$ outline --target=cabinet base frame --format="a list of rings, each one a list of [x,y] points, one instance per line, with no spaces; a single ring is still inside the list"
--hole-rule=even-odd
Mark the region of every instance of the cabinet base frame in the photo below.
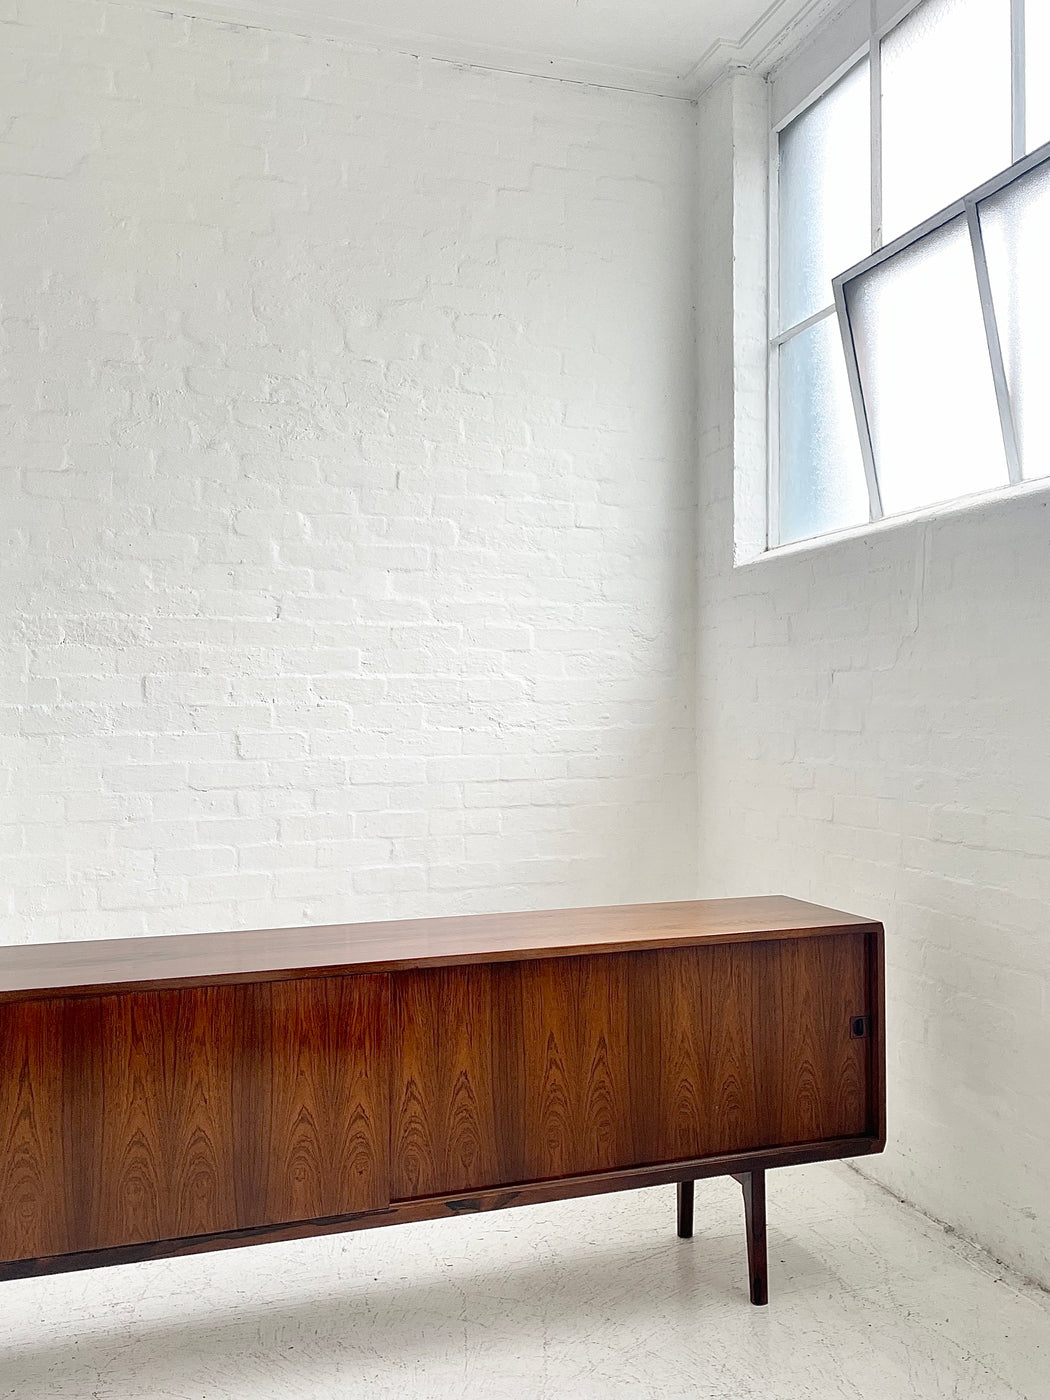
[[[472,1193],[398,1201],[387,1208],[291,1223],[0,1263],[0,1281],[4,1281],[168,1258],[257,1244],[272,1243],[369,1228],[465,1215],[486,1211],[666,1184],[690,1185],[694,1180],[727,1174],[743,1180],[748,1236],[752,1303],[766,1302],[764,1172],[770,1169],[882,1152],[883,1138],[868,1136],[775,1148],[755,1153],[743,1153],[487,1189]]]

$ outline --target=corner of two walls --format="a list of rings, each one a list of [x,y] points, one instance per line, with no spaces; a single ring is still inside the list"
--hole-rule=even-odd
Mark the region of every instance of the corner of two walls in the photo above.
[[[0,151],[6,377],[0,455],[0,940],[29,942],[692,896],[695,886],[694,122],[689,103],[486,72],[90,0],[18,1],[0,15],[8,124]]]
[[[889,1143],[884,1156],[862,1159],[860,1170],[1045,1286],[1050,1286],[1050,1221],[1045,1180],[1050,1147],[1050,950],[1050,750],[1048,726],[1050,591],[1046,587],[1050,510],[1046,492],[988,501],[924,521],[892,523],[871,533],[734,566],[734,542],[747,560],[747,489],[764,473],[764,451],[755,456],[757,407],[751,351],[756,276],[763,289],[766,274],[746,236],[765,182],[766,132],[755,120],[757,80],[736,75],[706,93],[699,111],[700,160],[712,197],[701,204],[698,305],[701,347],[699,415],[700,469],[697,730],[699,892],[704,896],[778,891],[880,918],[887,930]]]
[[[1050,1283],[1045,1173],[1050,1131],[1046,910],[1050,899],[1046,497],[1024,497],[736,568],[761,538],[765,121],[762,83],[734,73],[689,104],[481,72],[83,0],[55,0],[39,13],[26,0],[0,18],[10,122],[0,153],[6,383],[2,397],[0,607],[0,939],[21,942],[484,909],[780,890],[882,917],[888,936],[891,1147],[864,1170],[1044,1283]]]

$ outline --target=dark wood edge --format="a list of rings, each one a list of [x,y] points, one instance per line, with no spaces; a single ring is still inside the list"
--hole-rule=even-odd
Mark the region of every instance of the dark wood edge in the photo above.
[[[831,936],[850,933],[873,935],[882,931],[882,925],[869,921],[777,931],[762,930],[626,939],[615,943],[599,942],[569,946],[519,947],[495,951],[362,961],[356,963],[227,972],[203,975],[162,977],[93,983],[0,990],[0,1004],[62,998],[83,998],[143,991],[174,990],[207,986],[234,985],[407,971],[423,969],[698,947],[760,941],[781,942],[789,939]]]
[[[0,1263],[0,1281],[12,1280],[173,1257],[264,1243],[273,1243],[374,1227],[478,1213],[485,1211],[724,1175],[859,1156],[881,1151],[884,1145],[869,1136],[774,1148],[755,1153],[734,1154],[541,1182],[491,1188],[474,1193],[399,1201],[376,1210],[275,1226],[269,1225],[227,1232]]]
[[[872,1032],[869,1045],[871,1085],[870,1099],[874,1116],[873,1137],[877,1144],[876,1151],[884,1150],[887,1133],[886,1113],[887,1105],[886,1076],[885,933],[880,923],[869,935],[870,956],[869,961],[869,1001]]]

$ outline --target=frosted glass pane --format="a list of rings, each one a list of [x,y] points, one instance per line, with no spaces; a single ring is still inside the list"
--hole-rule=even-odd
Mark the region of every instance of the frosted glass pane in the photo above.
[[[871,252],[869,97],[868,63],[865,59],[780,133],[779,141],[780,329],[787,329],[832,303],[831,279]]]
[[[850,285],[847,292],[884,510],[889,515],[1008,483],[1008,475],[966,221],[958,218]]]
[[[1041,166],[1011,187],[979,206],[998,327],[1019,441],[1023,475],[1030,478],[1050,475],[1050,167]]]
[[[785,342],[780,348],[779,371],[780,427],[780,540],[785,543],[869,521],[869,503],[837,318],[831,315]]]
[[[888,34],[882,42],[883,142],[883,238],[886,243],[969,191],[1011,163],[1010,0],[927,0]]]
[[[1030,152],[1050,140],[1050,0],[1028,0],[1025,9],[1026,89],[1026,126],[1027,148]]]

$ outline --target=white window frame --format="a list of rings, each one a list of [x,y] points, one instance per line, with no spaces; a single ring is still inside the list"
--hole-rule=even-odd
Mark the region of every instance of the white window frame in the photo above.
[[[852,527],[848,533],[866,530],[885,519],[863,405],[856,354],[843,287],[961,213],[966,215],[974,251],[982,309],[1006,451],[1010,483],[980,494],[995,497],[1020,485],[1050,485],[1048,481],[1023,483],[990,290],[975,204],[1049,158],[1050,145],[1026,155],[1026,119],[1025,0],[1010,0],[1011,96],[1011,167],[887,245],[882,243],[881,43],[923,0],[855,0],[772,77],[769,141],[767,387],[766,552],[818,543],[844,532],[836,531],[785,544],[780,541],[780,485],[779,346],[821,320],[838,316],[869,497],[869,522]],[[871,252],[866,259],[833,278],[831,303],[783,332],[780,325],[779,142],[781,132],[865,58],[869,62]],[[913,513],[937,513],[954,507],[957,497]]]

